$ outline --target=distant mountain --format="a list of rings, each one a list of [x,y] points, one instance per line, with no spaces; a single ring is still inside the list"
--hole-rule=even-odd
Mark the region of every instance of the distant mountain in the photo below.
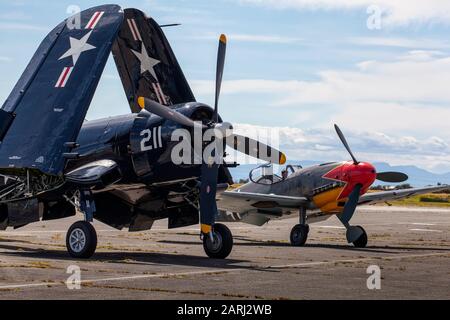
[[[403,172],[409,176],[409,180],[406,182],[415,187],[421,187],[429,185],[436,185],[437,183],[446,184],[450,184],[450,173],[438,174],[433,173],[415,166],[392,166],[387,163],[380,162],[378,163],[373,163],[378,172],[394,171]],[[242,165],[236,168],[230,169],[233,179],[237,182],[241,179],[248,179],[249,173],[252,169],[257,167],[257,165]],[[315,161],[307,160],[305,161],[292,161],[288,164],[295,165],[299,165],[306,167],[322,163],[322,161]],[[377,180],[374,185],[385,185],[387,184]]]
[[[440,174],[432,173],[424,169],[422,169],[416,166],[406,165],[408,166],[392,166],[387,163],[373,163],[378,172],[389,171],[397,171],[402,172],[408,175],[410,179],[406,182],[412,185],[412,186],[419,187],[430,185],[435,185],[439,183],[444,184],[450,184],[450,173]]]

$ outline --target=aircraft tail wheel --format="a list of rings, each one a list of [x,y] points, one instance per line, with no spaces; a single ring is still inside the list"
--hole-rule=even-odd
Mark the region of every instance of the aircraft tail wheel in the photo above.
[[[290,236],[290,240],[292,245],[295,246],[304,246],[307,240],[309,231],[309,226],[307,225],[303,225],[299,224],[295,226],[292,229]]]
[[[77,258],[86,259],[92,257],[95,252],[97,245],[97,235],[94,227],[88,222],[84,221],[80,221],[73,224],[69,229],[67,233],[66,240],[66,246],[69,253],[73,258]]]
[[[233,246],[233,237],[231,232],[228,227],[222,224],[215,224],[213,227],[213,233],[212,231],[213,238],[213,242],[208,234],[203,237],[203,245],[205,252],[210,258],[219,259],[224,259],[228,257],[232,250]]]
[[[358,239],[353,242],[353,245],[357,248],[365,248],[367,245],[368,241],[368,237],[366,232],[361,226],[357,226],[355,227],[360,229],[362,233],[358,238]]]

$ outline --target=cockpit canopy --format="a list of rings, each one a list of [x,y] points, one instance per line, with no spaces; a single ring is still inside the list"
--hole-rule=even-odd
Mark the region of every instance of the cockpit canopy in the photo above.
[[[276,184],[285,180],[292,174],[303,168],[300,166],[289,165],[284,169],[280,175],[274,173],[274,169],[272,163],[267,163],[269,164],[264,164],[257,167],[250,172],[249,177],[250,181],[257,184],[268,185]]]

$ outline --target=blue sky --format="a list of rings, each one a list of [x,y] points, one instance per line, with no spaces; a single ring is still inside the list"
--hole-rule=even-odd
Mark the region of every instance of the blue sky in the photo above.
[[[201,0],[136,0],[117,2],[124,7],[137,7],[161,23],[183,23],[181,27],[166,29],[166,34],[198,100],[207,103],[213,103],[213,84],[218,36],[225,32],[229,39],[228,52],[220,114],[227,120],[237,125],[240,130],[253,132],[257,128],[271,128],[280,132],[280,146],[291,159],[327,160],[341,160],[349,158],[338,141],[332,127],[335,122],[340,124],[360,158],[370,161],[385,161],[395,164],[414,164],[436,172],[450,171],[450,89],[450,23],[450,4],[440,0],[423,1],[417,0],[217,0],[213,1]],[[0,1],[0,100],[4,101],[42,39],[55,25],[68,16],[67,9],[69,5],[77,5],[83,9],[103,3],[99,1],[18,1]],[[88,115],[88,119],[124,114],[129,112],[115,66],[110,59]],[[368,7],[375,3],[381,11],[381,29],[371,30],[367,27]]]

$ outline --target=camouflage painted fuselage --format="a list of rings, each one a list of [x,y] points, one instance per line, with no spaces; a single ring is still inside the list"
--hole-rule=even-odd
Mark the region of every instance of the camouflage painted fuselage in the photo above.
[[[320,210],[325,213],[341,213],[351,191],[358,184],[362,184],[361,194],[366,193],[376,178],[376,172],[374,167],[368,163],[363,163],[355,164],[352,162],[337,162],[335,163],[328,163],[301,169],[298,169],[285,179],[281,179],[273,183],[266,184],[262,181],[250,182],[239,188],[240,192],[281,195],[297,197],[307,197],[314,205],[311,209],[315,208]]]

